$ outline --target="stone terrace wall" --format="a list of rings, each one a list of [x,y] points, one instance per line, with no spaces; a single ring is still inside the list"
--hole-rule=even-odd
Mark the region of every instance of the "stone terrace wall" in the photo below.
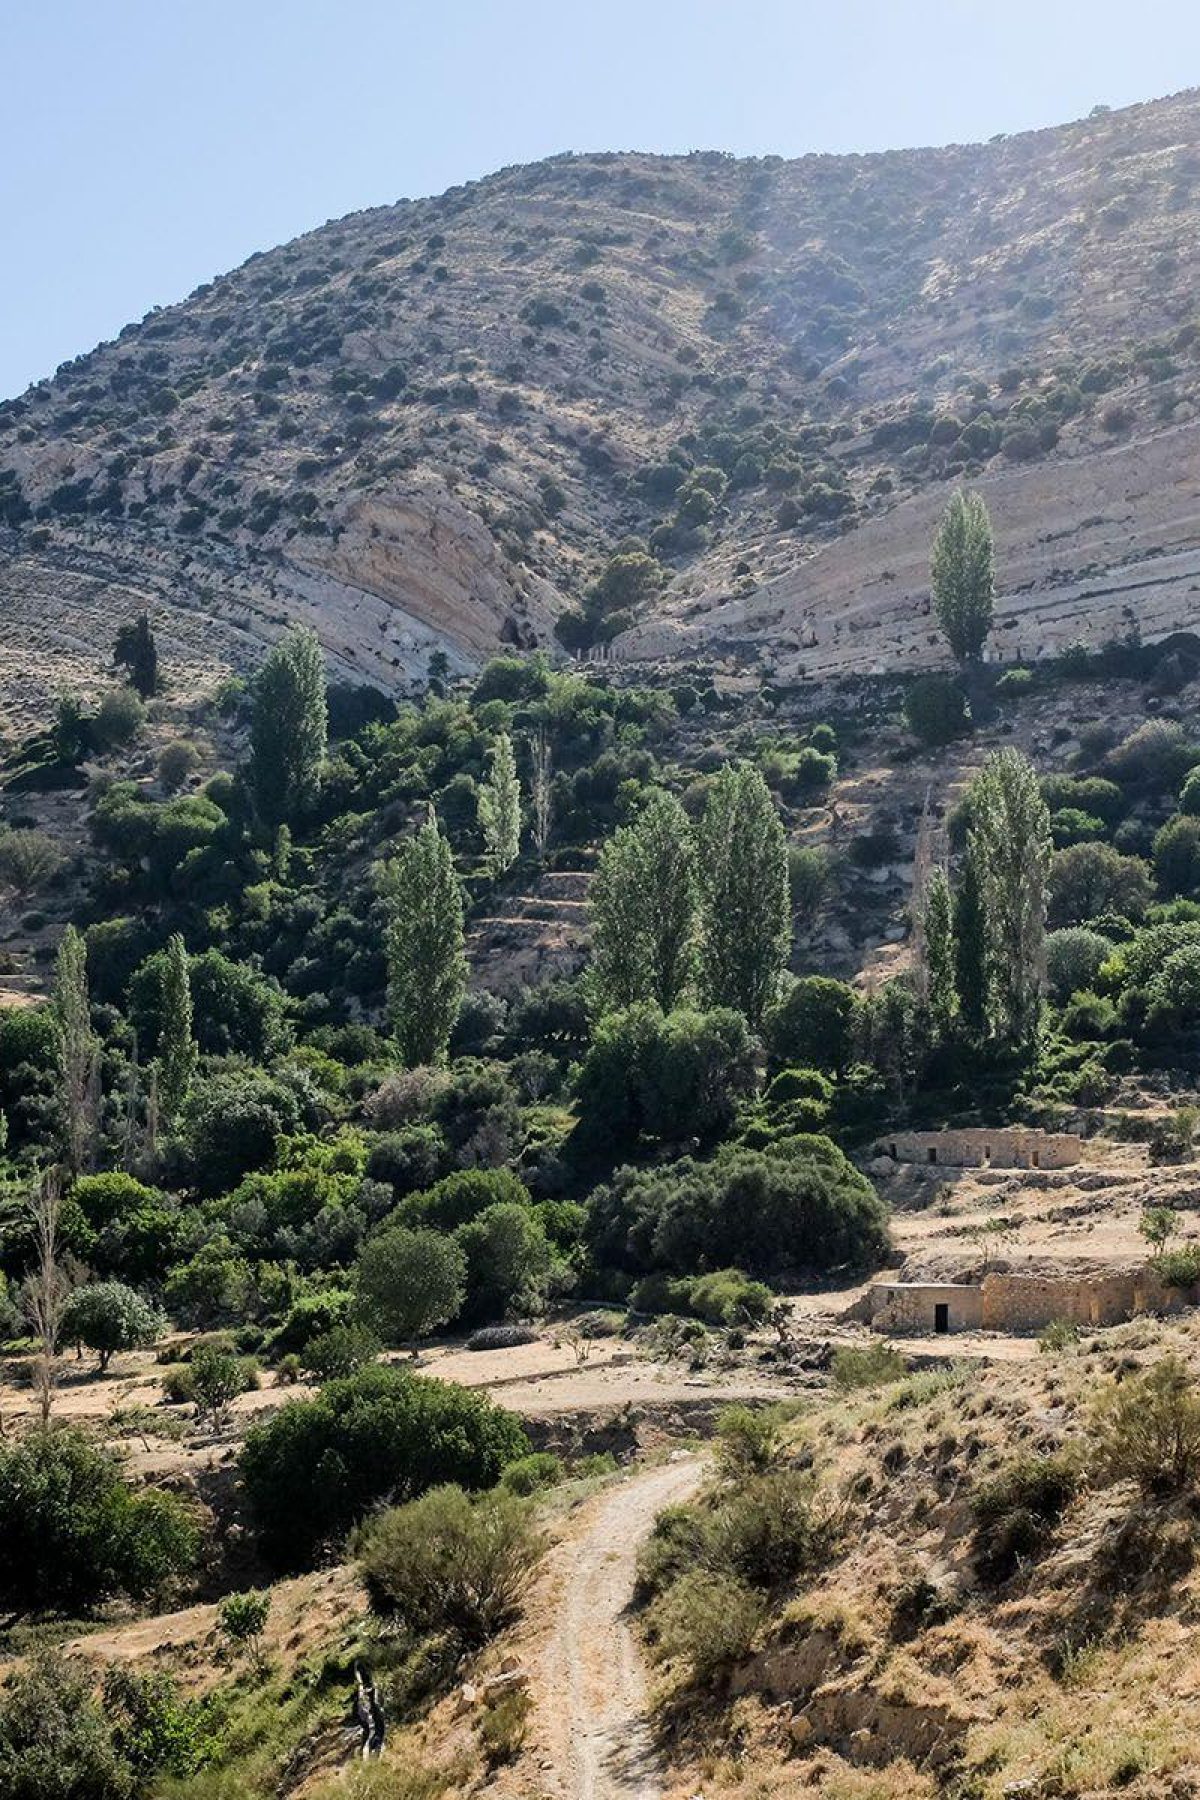
[[[973,1128],[927,1132],[898,1133],[881,1140],[879,1148],[899,1161],[951,1167],[1064,1168],[1079,1162],[1082,1154],[1082,1140],[1075,1134],[1052,1134],[1033,1128],[1009,1127],[995,1129]]]
[[[1141,1313],[1172,1313],[1196,1302],[1193,1293],[1164,1285],[1149,1268],[1074,1277],[994,1272],[984,1277],[982,1288],[983,1328],[1018,1332],[1039,1330],[1058,1319],[1082,1326],[1100,1326],[1121,1323]]]

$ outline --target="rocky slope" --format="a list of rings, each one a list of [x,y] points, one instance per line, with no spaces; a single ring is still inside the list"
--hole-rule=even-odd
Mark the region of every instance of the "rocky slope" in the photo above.
[[[604,623],[620,657],[740,651],[777,656],[786,672],[917,665],[938,657],[924,610],[927,536],[951,478],[978,479],[995,507],[1001,544],[1002,650],[1010,655],[1143,622],[1148,635],[1191,623],[1200,562],[1196,482],[1200,332],[1192,319],[1200,239],[1200,94],[1192,93],[980,146],[859,157],[737,160],[723,156],[579,155],[509,170],[439,197],[352,215],[264,255],[145,320],[0,408],[0,677],[10,698],[35,709],[53,680],[95,681],[118,619],[149,604],[195,671],[248,664],[290,617],[315,623],[337,674],[395,689],[424,674],[434,649],[469,664],[500,644],[545,644],[623,536],[647,540],[663,565],[663,585]]]

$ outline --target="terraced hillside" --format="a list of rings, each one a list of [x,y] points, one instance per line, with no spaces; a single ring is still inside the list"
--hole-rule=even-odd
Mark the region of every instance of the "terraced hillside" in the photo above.
[[[557,622],[587,602],[589,618],[558,627],[573,649],[612,639],[619,657],[766,651],[792,672],[917,665],[938,657],[925,614],[924,562],[930,526],[952,478],[979,480],[997,515],[1005,608],[996,644],[1005,655],[1142,626],[1149,636],[1193,623],[1200,541],[1195,489],[1200,330],[1193,318],[1200,221],[1200,96],[1188,94],[989,144],[836,159],[586,154],[508,170],[440,197],[354,214],[247,262],[0,407],[0,680],[21,710],[38,710],[53,682],[94,683],[118,619],[148,605],[194,671],[251,664],[288,618],[315,622],[335,673],[395,690],[423,677],[436,649],[462,667],[499,645],[552,643]],[[646,543],[660,567],[588,592],[624,537]]]

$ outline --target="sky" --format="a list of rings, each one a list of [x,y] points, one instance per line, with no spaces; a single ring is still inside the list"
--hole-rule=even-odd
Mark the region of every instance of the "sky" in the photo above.
[[[0,397],[8,397],[136,319],[260,251],[351,210],[421,195],[564,150],[721,148],[739,154],[839,152],[970,141],[1082,117],[1096,104],[1120,106],[1200,84],[1200,7],[1192,0],[785,0],[255,0],[0,0],[0,54],[5,94],[0,116]]]

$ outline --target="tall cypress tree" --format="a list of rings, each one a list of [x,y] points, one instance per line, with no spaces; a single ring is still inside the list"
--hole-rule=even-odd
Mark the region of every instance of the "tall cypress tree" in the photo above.
[[[492,749],[490,770],[478,797],[478,813],[487,859],[494,875],[502,875],[516,862],[520,851],[521,821],[521,791],[512,741],[507,733],[501,733]]]
[[[143,700],[152,697],[158,689],[158,658],[156,642],[147,613],[143,612],[135,623],[122,625],[117,632],[114,648],[114,662],[128,670],[131,685]]]
[[[271,828],[296,821],[318,792],[327,743],[328,719],[324,662],[318,639],[307,627],[292,628],[266,657],[255,683],[249,770],[251,787],[260,820]]]
[[[435,1063],[444,1059],[465,987],[464,914],[462,895],[449,844],[432,813],[428,820],[401,848],[385,872],[384,887],[388,913],[386,947],[388,966],[388,1005],[398,1049],[405,1066]]]
[[[193,1014],[188,955],[183,937],[176,932],[169,941],[163,979],[157,1066],[159,1103],[162,1118],[168,1125],[174,1123],[185,1102],[196,1066],[198,1051],[193,1035]]]
[[[931,562],[931,584],[936,618],[954,656],[962,663],[978,659],[992,624],[994,594],[994,542],[990,517],[981,496],[959,490],[951,497],[934,541]]]
[[[987,1034],[990,1015],[990,980],[987,953],[987,942],[982,893],[974,857],[968,847],[954,904],[954,976],[960,1018],[968,1034],[978,1042]]]
[[[649,999],[668,1012],[679,1004],[690,986],[695,966],[697,904],[694,843],[688,819],[677,799],[664,792],[652,792],[635,821],[614,833],[605,843],[590,897],[594,937],[593,981],[602,1007],[613,1010]]]
[[[97,1059],[97,1047],[90,1022],[90,1004],[86,970],[86,949],[83,938],[75,926],[68,926],[58,950],[53,988],[53,1004],[60,1032],[60,1066],[64,1159],[70,1172],[77,1175],[90,1164],[96,1123],[93,1115],[94,1097],[94,1075]]]
[[[790,951],[791,919],[785,834],[774,802],[760,771],[748,765],[726,765],[715,778],[698,834],[697,869],[701,896],[703,985],[708,1004],[739,1009],[756,1029],[775,994]]]

